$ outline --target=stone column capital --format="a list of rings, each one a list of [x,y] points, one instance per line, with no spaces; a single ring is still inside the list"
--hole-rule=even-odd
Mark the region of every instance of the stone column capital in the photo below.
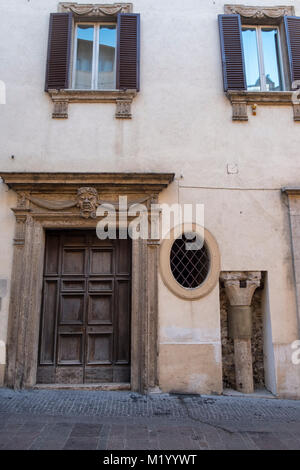
[[[242,272],[234,271],[229,272],[221,272],[220,278],[224,283],[226,293],[231,306],[250,306],[251,304],[253,295],[257,287],[259,287],[261,282],[261,272],[253,271],[246,271]]]

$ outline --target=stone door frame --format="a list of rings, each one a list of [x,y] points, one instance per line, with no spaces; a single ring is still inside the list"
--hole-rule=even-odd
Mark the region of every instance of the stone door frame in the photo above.
[[[99,218],[94,219],[92,214],[82,213],[76,204],[76,196],[79,188],[96,190],[101,201],[115,204],[119,195],[127,195],[130,203],[141,202],[149,208],[151,203],[157,203],[159,192],[173,180],[174,174],[157,173],[153,174],[114,174],[100,173],[96,174],[52,173],[1,173],[5,183],[18,194],[18,205],[13,210],[16,218],[7,344],[7,362],[5,378],[5,385],[16,389],[33,387],[36,383],[42,291],[44,265],[45,233],[47,229],[95,229]],[[131,335],[131,390],[138,392],[146,392],[157,386],[157,355],[158,291],[157,281],[159,241],[149,239],[132,240],[132,280]]]

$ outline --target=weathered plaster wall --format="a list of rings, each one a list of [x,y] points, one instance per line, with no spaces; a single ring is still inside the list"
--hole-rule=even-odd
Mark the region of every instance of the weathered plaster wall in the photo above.
[[[288,211],[280,192],[280,187],[300,184],[299,139],[299,125],[293,121],[291,107],[258,107],[256,116],[249,115],[249,123],[233,123],[231,119],[232,108],[223,91],[217,15],[223,12],[224,0],[194,0],[134,1],[134,11],[141,13],[141,91],[133,103],[133,119],[128,121],[114,120],[115,104],[71,104],[69,110],[69,120],[55,120],[51,119],[52,103],[43,89],[46,59],[49,13],[57,11],[57,0],[11,0],[0,6],[0,54],[1,60],[0,79],[7,84],[7,105],[0,105],[0,169],[10,171],[174,171],[177,179],[161,197],[161,202],[204,203],[206,225],[218,241],[221,253],[222,270],[262,270],[268,273],[268,331],[268,369],[267,378],[273,391],[285,395],[300,394],[300,368],[291,364],[289,350],[291,342],[297,338],[297,321],[290,246]],[[217,287],[208,297],[192,303],[182,301],[168,291],[160,280],[159,287],[159,337],[160,345],[159,366],[161,386],[164,390],[214,391],[218,393],[222,390],[219,296]],[[14,218],[10,210],[15,196],[2,185],[0,211],[1,229],[0,236],[0,279],[8,279],[8,291],[0,312],[0,341],[6,341]],[[228,175],[227,164],[238,165],[238,174]],[[300,5],[292,0],[284,0],[285,5],[295,5],[296,13],[300,17]],[[263,6],[274,5],[274,0],[263,0]],[[247,0],[247,5],[257,5],[258,0]],[[0,349],[0,365],[5,358]],[[241,0],[230,0],[238,4]]]

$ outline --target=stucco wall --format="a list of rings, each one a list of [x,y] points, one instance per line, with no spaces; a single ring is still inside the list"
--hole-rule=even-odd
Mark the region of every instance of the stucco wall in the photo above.
[[[205,204],[205,222],[220,246],[222,270],[263,270],[268,274],[268,351],[275,361],[274,372],[269,374],[274,392],[294,395],[300,392],[300,366],[292,366],[289,353],[290,344],[298,335],[287,204],[279,191],[282,186],[300,185],[299,124],[293,121],[291,107],[258,107],[256,116],[249,115],[248,123],[233,123],[231,119],[232,108],[223,91],[217,15],[223,12],[224,1],[174,0],[137,0],[133,2],[135,12],[141,13],[141,91],[133,101],[133,120],[115,120],[115,104],[72,104],[69,108],[69,120],[51,119],[52,103],[44,89],[49,13],[57,11],[57,0],[11,0],[0,5],[0,79],[6,83],[7,105],[0,105],[0,169],[8,171],[127,171],[176,172],[176,181],[161,195],[160,202],[201,203]],[[222,389],[219,296],[217,287],[210,295],[196,302],[182,301],[175,296],[159,281],[159,334],[160,348],[159,363],[160,383],[163,390],[179,390],[220,393]],[[0,277],[8,280],[8,291],[2,302],[0,314],[0,341],[6,341],[14,218],[10,210],[16,196],[3,185],[1,189]],[[238,174],[228,175],[227,164],[238,165]],[[285,5],[295,5],[296,13],[300,17],[300,5],[291,0],[284,0]],[[0,364],[4,362],[4,348],[0,346]],[[263,6],[274,5],[274,0],[263,0]],[[259,4],[258,0],[247,0],[247,5]]]

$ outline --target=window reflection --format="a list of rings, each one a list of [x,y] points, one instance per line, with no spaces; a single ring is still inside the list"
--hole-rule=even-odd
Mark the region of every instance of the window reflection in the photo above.
[[[89,25],[78,25],[77,30],[77,51],[76,66],[75,89],[91,89],[92,83],[92,73],[93,51],[94,31],[94,27]]]
[[[259,68],[259,64],[257,42],[257,37],[256,28],[244,28],[242,32],[243,45],[244,49],[245,65],[246,72],[247,90],[252,91],[261,91],[261,85]]]
[[[276,29],[262,28],[261,32],[262,36],[262,42],[264,58],[264,64],[266,80],[266,87],[267,91],[280,91],[283,89],[280,71],[279,49],[279,45],[278,30]]]
[[[116,49],[116,25],[101,25],[99,33],[99,54],[98,77],[98,88],[103,89],[115,89],[115,71]]]

